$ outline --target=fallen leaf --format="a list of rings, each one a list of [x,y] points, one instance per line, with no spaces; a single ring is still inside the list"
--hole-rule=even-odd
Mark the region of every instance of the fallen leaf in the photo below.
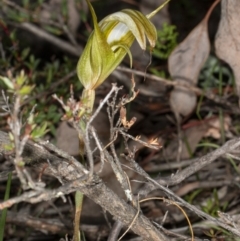
[[[206,124],[202,124],[198,123],[198,125],[195,125],[186,129],[182,131],[183,141],[180,156],[180,160],[182,160],[190,158],[195,151],[199,143],[204,136],[208,129],[208,127]],[[177,135],[176,138],[172,140],[166,148],[163,148],[163,157],[169,160],[172,160],[177,158],[179,154],[178,152],[178,148],[179,142]]]
[[[230,65],[233,71],[235,78],[236,85],[237,87],[238,95],[240,95],[240,19],[239,15],[240,11],[240,0],[221,0],[221,18],[217,33],[215,39],[215,47],[217,56],[222,59]]]
[[[190,87],[196,85],[200,71],[208,57],[210,52],[210,43],[208,33],[208,20],[211,13],[214,8],[219,1],[217,0],[211,7],[208,12],[204,18],[190,33],[174,50],[171,54],[168,61],[168,68],[173,80]],[[180,114],[186,116],[190,114],[195,108],[197,99],[196,94],[192,90],[188,89],[183,89],[177,86],[176,86],[171,93],[170,98],[170,103],[171,107],[175,114]]]
[[[217,118],[213,119],[208,122],[209,129],[207,131],[204,136],[205,137],[211,137],[215,139],[220,139],[221,137],[221,128],[225,129],[223,130],[227,132],[228,132],[231,124],[231,120],[230,116],[224,116],[223,121],[223,123],[222,124],[219,118]]]
[[[201,121],[197,120],[192,120],[188,123],[183,126],[182,127],[183,142],[182,149],[180,157],[180,159],[187,159],[191,157],[191,154],[194,154],[195,150],[196,150],[197,146],[204,136],[205,137],[209,137],[209,136],[215,139],[220,139],[221,137],[221,128],[223,127],[226,132],[228,132],[231,124],[231,120],[230,116],[226,115],[223,119],[223,123],[221,123],[221,121],[218,116],[214,116],[210,118],[205,119]],[[163,156],[164,156],[170,160],[176,158],[178,154],[178,138],[176,137],[175,139],[171,141],[169,145],[164,149],[163,150]]]

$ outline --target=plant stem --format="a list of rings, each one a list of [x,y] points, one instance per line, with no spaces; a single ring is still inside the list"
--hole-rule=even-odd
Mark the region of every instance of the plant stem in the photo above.
[[[81,192],[77,191],[76,190],[75,197],[75,210],[74,227],[74,234],[73,241],[81,241],[80,231],[79,230],[80,218],[82,210],[83,199],[84,195]]]

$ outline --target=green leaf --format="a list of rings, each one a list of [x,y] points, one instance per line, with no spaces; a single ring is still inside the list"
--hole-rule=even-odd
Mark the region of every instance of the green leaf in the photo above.
[[[38,139],[45,135],[45,134],[50,130],[46,128],[48,128],[48,123],[46,122],[45,121],[42,125],[37,127],[32,131],[31,136],[33,139]]]
[[[62,34],[62,30],[55,27],[50,26],[46,25],[44,25],[44,29],[50,33],[54,34],[55,35],[61,35]]]
[[[18,93],[23,96],[28,95],[30,94],[33,88],[33,86],[25,85],[27,86],[24,86],[20,89]]]
[[[53,78],[53,72],[52,68],[48,68],[47,74],[47,78],[46,82],[48,83],[52,83],[51,82]]]
[[[61,10],[62,14],[65,19],[68,17],[68,10],[67,1],[66,0],[62,0],[61,3]]]
[[[12,143],[10,144],[5,144],[3,147],[5,151],[13,151],[14,149],[14,144]]]
[[[22,70],[18,76],[16,78],[16,82],[18,86],[22,86],[26,81],[27,80],[27,76],[25,74],[23,70]]]
[[[26,58],[28,55],[30,51],[30,48],[26,48],[22,51],[21,56],[22,60],[26,59]]]
[[[11,90],[14,90],[14,85],[12,81],[6,77],[2,76],[0,76],[0,80],[2,80],[7,87]]]

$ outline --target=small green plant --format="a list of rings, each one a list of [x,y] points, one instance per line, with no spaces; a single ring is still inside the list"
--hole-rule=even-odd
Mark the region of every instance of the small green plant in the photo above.
[[[207,236],[211,238],[211,240],[230,240],[239,241],[240,239],[234,238],[232,234],[229,232],[221,228],[217,227],[213,227],[208,230],[209,231],[204,231],[204,232]]]
[[[231,87],[228,89],[230,89],[235,86],[234,85],[234,80],[233,75],[228,67],[222,65],[220,61],[214,56],[210,55],[200,73],[199,80],[199,85],[203,90],[204,91],[208,91],[217,92],[220,96],[224,94],[224,89],[227,87]],[[205,95],[201,95],[198,102],[197,106],[196,113],[199,119],[203,119],[200,112],[204,96]]]
[[[162,60],[167,60],[169,56],[173,50],[177,45],[177,40],[178,34],[175,25],[170,25],[166,23],[164,23],[162,28],[161,30],[157,30],[157,40],[155,48],[154,47],[152,55],[156,58]],[[166,72],[165,70],[159,70],[156,66],[150,68],[150,72],[157,76],[164,78],[166,78],[167,77]]]
[[[156,46],[153,51],[153,56],[160,59],[167,59],[173,50],[177,45],[177,40],[178,34],[175,25],[170,25],[166,23],[164,23],[162,29],[157,31],[157,39]]]
[[[212,197],[208,198],[203,206],[201,207],[203,211],[212,216],[217,217],[218,215],[217,211],[225,211],[228,205],[227,201],[222,204],[220,203],[217,191],[218,190],[214,189]]]
[[[11,119],[14,119],[13,114],[15,110],[16,112],[16,108],[20,108],[21,106],[28,97],[33,90],[35,86],[30,84],[29,82],[29,78],[28,77],[23,70],[21,72],[14,77],[11,72],[8,72],[8,77],[0,76],[0,81],[2,81],[7,87],[8,94],[14,94],[14,95],[16,99],[16,104],[12,107],[9,106],[6,95],[5,93],[4,96],[6,104],[5,111],[7,112]],[[47,122],[42,122],[41,124],[37,125],[35,121],[37,114],[34,113],[34,106],[33,109],[25,114],[25,119],[23,113],[25,113],[23,110],[21,113],[22,116],[21,121],[23,127],[20,134],[26,135],[30,137],[32,139],[37,139],[45,135],[48,131],[48,127]]]
[[[202,193],[203,190],[202,189],[198,189],[185,196],[185,199],[188,203],[192,204],[195,198],[201,193]]]
[[[69,92],[69,88],[66,88],[65,83],[67,81],[73,84],[75,91],[81,91],[82,87],[81,83],[77,81],[77,77],[73,74],[68,79],[67,77],[64,83],[65,76],[68,76],[75,68],[75,62],[67,57],[65,57],[61,60],[57,59],[52,61],[44,61],[37,58],[34,55],[28,47],[21,50],[18,44],[18,37],[13,30],[8,36],[4,36],[4,40],[15,50],[10,53],[6,53],[6,58],[0,58],[0,75],[3,77],[0,81],[0,87],[4,90],[8,91],[8,95],[10,99],[13,95],[13,90],[11,94],[8,89],[14,87],[8,85],[13,83],[12,82],[11,78],[5,77],[10,68],[14,74],[24,69],[28,84],[35,87],[31,89],[31,96],[23,101],[22,111],[23,119],[27,118],[28,113],[30,113],[33,106],[36,106],[35,110],[37,114],[34,115],[34,121],[39,127],[45,121],[46,128],[51,136],[55,136],[57,124],[59,123],[61,116],[53,99],[51,94],[55,93],[66,98]]]
[[[221,96],[223,87],[227,86],[228,85],[233,86],[233,76],[230,70],[230,69],[225,66],[222,66],[221,62],[214,56],[210,55],[201,71],[199,78],[200,80],[200,86],[205,90],[207,90],[211,88],[217,88],[218,90],[219,96],[220,94]],[[223,78],[224,75],[224,80]]]

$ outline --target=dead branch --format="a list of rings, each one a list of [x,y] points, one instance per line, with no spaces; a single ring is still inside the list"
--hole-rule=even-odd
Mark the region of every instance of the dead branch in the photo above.
[[[118,66],[117,70],[115,70],[115,72],[119,71],[127,73],[129,73],[144,77],[144,78],[151,79],[155,81],[159,82],[167,86],[176,86],[180,89],[185,90],[190,90],[201,96],[202,95],[209,99],[210,100],[215,101],[213,102],[225,105],[226,105],[234,112],[239,113],[239,109],[238,107],[234,107],[231,103],[227,102],[225,99],[218,96],[212,93],[208,92],[206,92],[197,87],[192,86],[188,85],[181,84],[177,82],[162,78],[161,77],[146,73],[141,71],[135,70],[121,66]],[[116,74],[115,74],[116,76],[118,75]]]
[[[235,151],[239,148],[240,144],[240,138],[236,138],[226,142],[223,146],[217,149],[216,150],[196,159],[187,167],[181,171],[171,176],[166,178],[162,178],[162,177],[155,180],[156,181],[161,185],[166,186],[172,186],[176,185],[180,183],[188,177],[200,170],[204,167],[210,164],[218,158],[224,155],[233,151]],[[141,193],[142,195],[146,195],[157,188],[152,185],[148,185],[148,183],[146,186],[142,188]]]
[[[48,144],[43,145],[30,141],[28,141],[25,146],[22,157],[30,164],[31,168],[39,172],[44,168],[44,174],[56,177],[64,183],[69,183],[70,181],[74,188],[73,190],[77,189],[101,206],[110,213],[118,220],[125,224],[127,226],[131,223],[136,214],[137,210],[116,195],[113,191],[109,189],[97,175],[93,175],[92,180],[78,180],[85,176],[84,170],[80,169],[77,160],[72,158],[71,161],[60,155],[61,151],[59,149],[58,153],[53,152],[51,145],[48,149]],[[143,215],[140,213],[132,227],[133,232],[139,235],[146,240],[157,241],[162,241],[167,240],[163,234]],[[8,153],[4,147],[7,143],[10,143],[7,133],[0,131],[0,154],[9,158],[15,155],[12,153]],[[42,196],[42,193],[37,194]]]
[[[240,234],[239,230],[234,227],[230,225],[228,225],[220,219],[215,218],[197,208],[196,206],[190,204],[174,193],[171,190],[165,186],[167,184],[161,184],[161,180],[156,181],[149,176],[131,157],[127,156],[124,157],[129,161],[132,166],[139,174],[143,176],[152,184],[147,186],[153,190],[159,189],[165,192],[166,195],[170,198],[175,200],[179,202],[179,203],[195,213],[199,216],[205,218],[230,231],[234,234],[240,236]],[[236,138],[236,139],[229,141],[222,147],[213,152],[208,155],[204,156],[205,158],[202,159],[199,163],[195,163],[191,166],[181,171],[183,173],[191,173],[192,170],[196,170],[195,171],[194,173],[198,171],[201,165],[205,166],[207,161],[210,163],[220,156],[220,152],[222,156],[223,155],[227,152],[229,152],[239,147],[240,143],[240,138]],[[145,194],[150,192],[148,191],[145,185],[145,187],[138,193],[142,194],[147,195]],[[178,178],[179,183],[186,178],[187,178],[187,176],[183,179],[180,178],[181,176],[182,178],[181,173],[180,173],[179,180]],[[209,156],[212,157],[212,158],[209,158]],[[214,156],[215,158],[214,160],[213,158]],[[193,169],[192,168],[193,165]]]

